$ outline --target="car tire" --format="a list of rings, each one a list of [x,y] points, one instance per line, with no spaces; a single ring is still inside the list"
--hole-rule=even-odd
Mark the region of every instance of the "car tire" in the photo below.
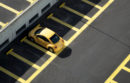
[[[54,53],[54,49],[50,47],[48,49],[50,52]]]

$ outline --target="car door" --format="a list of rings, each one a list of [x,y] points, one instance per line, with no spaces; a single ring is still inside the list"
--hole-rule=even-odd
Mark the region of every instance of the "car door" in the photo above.
[[[43,36],[39,35],[37,36],[38,42],[39,44],[47,48],[48,43],[49,45],[49,40]]]

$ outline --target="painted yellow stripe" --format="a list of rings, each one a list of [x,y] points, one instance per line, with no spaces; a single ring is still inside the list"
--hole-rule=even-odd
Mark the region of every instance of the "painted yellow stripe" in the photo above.
[[[76,36],[72,36],[74,37],[69,41],[70,42],[66,41],[66,46],[68,46],[75,38],[76,37],[85,29],[87,28],[89,24],[90,24],[103,12],[113,1],[114,0],[110,0],[110,2],[105,5],[102,9],[103,10],[101,10],[97,13],[96,13],[92,19],[90,20],[92,21],[90,21],[83,26],[80,30],[81,31],[79,31],[74,35]],[[57,56],[52,56],[39,68],[41,69],[39,69],[35,72],[34,72],[32,76],[31,76],[27,79],[26,83],[30,83],[35,77],[36,79],[36,76],[48,66]],[[25,38],[21,40],[24,42],[26,42],[24,41],[28,39]],[[45,49],[44,51],[46,52]],[[41,47],[40,49],[42,49]],[[38,48],[39,50],[39,47]]]
[[[36,69],[39,69],[41,67],[28,60],[24,58],[13,52],[9,53],[18,59],[22,61]]]
[[[51,56],[58,56],[56,55],[55,54],[50,52],[51,51],[48,51],[45,49],[36,44],[32,42],[27,39],[24,39],[24,41],[22,41],[32,46],[41,51],[46,53]]]
[[[113,80],[110,80],[112,81],[107,83],[119,83]]]
[[[63,25],[68,27],[69,28],[75,30],[73,31],[78,31],[79,29],[63,21],[53,16],[53,13],[51,13],[47,18],[47,19],[51,19]]]
[[[38,0],[25,0],[31,3],[32,4],[36,2]]]
[[[126,67],[123,67],[124,70],[130,73],[130,68],[129,68],[125,66]]]
[[[124,60],[117,68],[109,77],[105,82],[106,83],[112,82],[110,81],[113,80],[115,77],[122,69],[123,68],[127,70],[125,67],[125,66],[128,62],[129,60],[130,62],[130,53]],[[129,70],[128,71],[129,73]]]
[[[6,5],[2,3],[0,3],[0,6],[14,13],[18,15],[22,13],[22,11],[20,11],[20,12],[15,9],[13,9],[13,8]]]
[[[5,26],[6,24],[2,22],[0,22],[0,23],[1,26]]]
[[[27,39],[27,36],[26,36],[20,40],[21,43],[24,42],[25,39]]]
[[[103,10],[101,10],[94,15],[92,19],[83,26],[80,30],[81,31],[79,31],[75,34],[76,35],[72,37],[74,38],[71,38],[69,42],[67,40],[66,45],[67,46],[80,34],[83,30],[87,28],[89,24],[90,24],[103,12],[113,1],[114,0],[110,0],[102,9]],[[50,59],[46,61],[45,64],[43,64],[39,70],[37,70],[31,77],[30,76],[26,82],[30,82],[42,71],[54,60],[57,56],[53,56],[49,58]],[[52,14],[47,17],[49,18],[54,14]],[[23,41],[24,41],[24,40],[23,39]]]
[[[84,24],[78,32],[77,32],[67,41],[67,45],[69,45],[73,40],[77,38],[77,36],[81,34],[94,20],[99,16],[100,16],[103,11],[113,2],[113,0],[109,0],[102,8],[102,9],[99,10],[89,21]]]
[[[66,6],[63,6],[63,8],[69,11],[82,17],[85,19],[90,20],[88,19],[92,19],[90,17],[83,14],[73,9]]]
[[[6,23],[0,22],[0,24],[2,27],[3,28],[9,23]]]
[[[78,31],[79,29],[63,21],[53,16],[49,18],[67,27],[74,30],[74,31]]]
[[[90,5],[95,7],[99,9],[103,8],[102,7],[98,5],[87,0],[81,0],[85,3],[90,4]]]
[[[29,83],[40,74],[40,72],[44,70],[57,56],[58,54],[54,54],[48,51],[43,48],[41,48],[41,47],[26,39],[26,37],[25,37],[20,41],[23,42],[24,42],[42,51],[47,53],[47,54],[51,56],[40,68],[29,77],[25,83]],[[64,40],[65,42],[66,43],[68,41]],[[60,50],[59,54],[60,52],[61,52]],[[65,44],[65,45],[66,45],[66,44]]]
[[[11,54],[13,56],[18,59],[31,66],[36,69],[39,69],[41,67],[28,60],[14,52],[13,53],[13,49],[12,49],[8,51],[7,54]]]
[[[73,13],[78,15],[88,20],[90,19],[90,17],[83,14],[69,7],[65,6],[63,6],[63,8],[71,12],[73,12]]]
[[[26,82],[29,83],[42,71],[54,60],[57,56],[53,56],[49,58],[40,68],[41,69],[38,69],[35,73],[34,71],[33,75],[28,78]]]
[[[0,71],[1,71],[10,76],[18,81],[22,83],[25,83],[25,80],[22,78],[16,75],[4,68],[0,66]],[[7,80],[8,80],[8,79],[7,78]]]

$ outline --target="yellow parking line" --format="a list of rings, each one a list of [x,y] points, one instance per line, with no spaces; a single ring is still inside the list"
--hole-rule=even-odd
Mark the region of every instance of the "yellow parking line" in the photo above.
[[[73,36],[73,38],[69,41],[70,42],[66,41],[66,46],[67,46],[80,34],[83,30],[87,28],[89,24],[90,24],[103,12],[113,1],[114,0],[110,0],[102,9],[103,10],[101,10],[93,16],[93,18],[83,26],[80,30],[81,31],[76,32],[75,36]],[[30,82],[42,71],[54,60],[57,56],[51,56],[41,67],[40,69],[35,72],[34,72],[32,76],[28,78],[26,82]],[[25,39],[23,41],[27,39],[25,37]],[[50,15],[51,16],[47,18],[49,18],[52,16]]]
[[[58,56],[51,56],[39,69],[35,72],[27,79],[26,83],[29,83],[39,75],[41,71],[43,71],[54,59]],[[61,51],[57,54],[58,55]],[[67,42],[66,40],[65,42]]]
[[[53,14],[51,14],[46,18],[49,19],[49,18],[67,27],[74,30],[74,31],[78,31],[79,29],[63,21],[53,16]]]
[[[40,69],[37,70],[37,71],[32,74],[32,76],[31,76],[27,79],[26,83],[30,83],[36,76],[48,66],[57,56],[53,56],[49,58],[40,68]]]
[[[117,82],[113,80],[112,80],[109,82],[107,83],[119,83]]]
[[[28,60],[14,52],[13,53],[13,49],[11,49],[6,53],[7,55],[10,54],[16,58],[31,66],[36,69],[39,69],[41,67]]]
[[[67,42],[67,46],[68,45],[75,39],[88,27],[97,17],[101,15],[104,10],[108,7],[109,7],[109,5],[115,0],[110,0],[102,7],[103,8],[99,10],[91,19],[82,26],[80,30],[73,35]]]
[[[130,53],[124,60],[116,69],[109,77],[105,82],[106,83],[112,82],[110,81],[113,80],[115,77],[115,75],[116,77],[118,73],[123,69],[129,72],[130,70],[128,70],[125,66],[130,60]]]
[[[101,10],[93,16],[93,18],[83,26],[80,30],[81,31],[76,32],[75,36],[72,37],[74,38],[70,38],[72,39],[68,42],[67,40],[66,45],[67,47],[75,38],[76,37],[85,29],[87,28],[89,24],[90,24],[103,12],[113,1],[114,0],[109,0],[112,1],[108,3],[101,9],[103,10]],[[29,77],[25,83],[30,83],[35,77],[36,79],[36,76],[48,66],[57,56],[55,55],[53,56],[52,56],[39,68],[41,69],[39,69],[35,72],[34,72],[32,76]],[[20,41],[23,42],[32,44],[33,47],[33,44],[35,48],[35,44],[34,44],[25,38],[24,38]],[[43,50],[43,48],[40,48],[36,46],[37,48],[44,51],[45,53],[46,51],[47,50]],[[47,52],[48,52],[49,51],[47,51]],[[50,54],[49,53],[49,55],[50,55]]]
[[[126,67],[123,67],[124,70],[130,73],[130,68],[129,68],[125,66]]]
[[[51,56],[57,56],[55,54],[50,52],[51,51],[48,51],[45,49],[36,44],[32,42],[27,39],[26,38],[25,36],[22,40],[24,42],[32,46],[41,51],[46,53]]]
[[[82,1],[95,7],[99,9],[103,8],[102,7],[98,5],[87,0],[82,0]]]
[[[64,4],[66,3],[62,3],[60,6],[60,8],[63,8],[71,12],[84,18],[88,20],[91,19],[90,17],[83,14],[69,7]]]
[[[0,24],[2,27],[3,28],[9,23],[6,23],[0,22]]]
[[[0,66],[0,71],[1,71],[10,76],[18,81],[22,83],[26,83],[26,81],[22,78],[16,75],[4,68]],[[8,80],[8,79],[7,78],[7,80]]]
[[[113,1],[114,0],[110,0],[102,9],[103,10],[101,10],[93,16],[93,18],[83,26],[80,30],[81,31],[76,32],[75,36],[73,36],[73,39],[72,37],[70,41],[68,41],[70,42],[66,41],[66,46],[67,46],[80,34],[83,30],[87,28],[89,24],[90,24],[103,12]],[[32,76],[28,78],[26,82],[30,82],[42,71],[54,60],[57,56],[51,56],[41,67],[40,69],[35,72],[34,72]],[[47,18],[49,18],[53,15],[51,15]],[[26,39],[26,38],[25,37],[25,39]],[[23,39],[23,41],[24,41],[24,40]]]
[[[39,0],[25,0],[31,3],[32,4],[37,1]]]
[[[1,26],[5,26],[6,24],[2,22],[0,22],[0,23]]]
[[[15,9],[13,9],[13,8],[6,5],[2,3],[0,3],[0,6],[14,13],[18,15],[22,13],[22,11],[20,11],[20,12]]]

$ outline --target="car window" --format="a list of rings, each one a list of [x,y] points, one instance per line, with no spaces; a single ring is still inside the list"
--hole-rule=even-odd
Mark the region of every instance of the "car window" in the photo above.
[[[50,38],[51,40],[54,44],[58,42],[60,39],[58,35],[55,34]]]
[[[38,36],[38,37],[47,42],[49,42],[49,40],[43,36],[39,35]]]
[[[42,30],[43,29],[40,29],[36,30],[37,31],[33,34],[39,34]]]

